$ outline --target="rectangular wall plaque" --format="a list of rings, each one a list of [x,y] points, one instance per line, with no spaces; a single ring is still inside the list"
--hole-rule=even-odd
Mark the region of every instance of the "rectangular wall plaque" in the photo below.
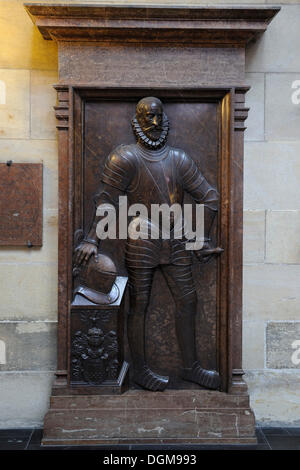
[[[28,163],[0,163],[0,186],[1,190],[0,207],[0,246],[42,246],[42,218],[43,196],[43,165],[40,163],[36,164]]]

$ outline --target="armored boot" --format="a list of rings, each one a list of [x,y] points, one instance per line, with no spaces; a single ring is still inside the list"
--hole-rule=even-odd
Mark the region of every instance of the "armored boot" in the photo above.
[[[181,375],[184,380],[193,382],[206,388],[216,390],[220,384],[220,377],[218,372],[204,369],[201,367],[200,362],[196,360],[195,331],[195,311],[196,309],[194,304],[190,303],[181,308],[182,314],[176,314],[176,331],[180,348],[182,353],[184,367],[182,370]]]
[[[164,391],[167,386],[169,382],[169,377],[159,375],[155,373],[145,364],[143,366],[134,370],[134,374],[133,379],[137,384],[148,390],[153,391]]]
[[[212,390],[216,390],[220,385],[220,377],[218,372],[211,370],[207,370],[202,368],[199,361],[195,361],[191,368],[184,368],[182,371],[182,379],[193,382],[199,384],[199,385]]]
[[[150,369],[146,363],[145,358],[145,315],[142,313],[129,313],[127,325],[129,346],[130,348],[133,367],[133,379],[135,383],[148,390],[153,391],[163,391],[167,386],[169,382],[169,377],[157,374]]]

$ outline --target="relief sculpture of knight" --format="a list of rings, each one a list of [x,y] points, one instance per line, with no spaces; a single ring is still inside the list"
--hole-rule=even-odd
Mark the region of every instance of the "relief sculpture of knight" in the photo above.
[[[150,369],[147,363],[145,345],[145,322],[155,270],[160,269],[165,279],[175,304],[175,328],[179,347],[182,357],[183,367],[180,373],[183,380],[192,382],[209,389],[217,389],[221,383],[218,371],[204,369],[197,357],[196,351],[195,318],[197,303],[197,296],[192,275],[192,255],[196,255],[200,263],[205,263],[222,252],[221,248],[213,246],[210,236],[211,230],[218,208],[218,191],[210,185],[198,168],[193,159],[181,149],[168,146],[167,142],[169,123],[161,102],[158,98],[147,97],[140,100],[136,107],[136,114],[132,121],[132,126],[137,142],[129,145],[122,144],[113,150],[106,160],[101,178],[103,185],[101,192],[97,195],[94,220],[88,234],[75,249],[74,259],[77,266],[86,266],[91,262],[95,263],[101,250],[101,241],[98,236],[97,226],[103,219],[103,215],[98,215],[96,208],[103,204],[117,206],[120,196],[127,196],[128,205],[141,204],[148,209],[149,215],[153,204],[182,205],[185,192],[189,194],[196,204],[201,204],[204,209],[204,236],[201,249],[191,250],[186,249],[186,237],[174,236],[179,224],[174,215],[170,220],[170,238],[165,238],[162,233],[162,227],[149,217],[143,220],[143,230],[156,235],[151,237],[131,237],[129,229],[126,242],[125,263],[128,274],[130,305],[127,321],[128,342],[131,355],[131,365],[135,383],[150,391],[162,391],[168,386],[169,377],[160,375]]]

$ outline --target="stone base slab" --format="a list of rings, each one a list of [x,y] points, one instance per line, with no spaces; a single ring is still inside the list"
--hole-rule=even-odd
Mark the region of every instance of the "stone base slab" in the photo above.
[[[131,390],[121,395],[51,396],[50,409],[46,415],[44,425],[43,445],[87,445],[110,444],[176,444],[256,444],[254,415],[249,405],[249,397],[245,395],[231,395],[220,392],[201,390],[173,390],[162,392],[150,392],[138,390]]]

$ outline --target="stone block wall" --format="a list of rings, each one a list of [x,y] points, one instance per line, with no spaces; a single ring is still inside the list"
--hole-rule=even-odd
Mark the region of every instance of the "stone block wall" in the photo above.
[[[300,235],[300,68],[299,44],[300,38],[300,4],[285,4],[262,38],[248,48],[246,56],[246,80],[252,87],[247,96],[247,103],[251,108],[246,125],[244,196],[244,299],[243,362],[250,391],[251,402],[258,422],[270,425],[287,424],[300,426]]]
[[[300,217],[300,91],[300,60],[297,48],[300,42],[300,0],[281,0],[282,10],[273,21],[263,37],[248,48],[246,58],[247,81],[252,87],[246,99],[251,110],[247,124],[245,151],[244,231],[245,235],[244,266],[244,366],[250,391],[251,403],[259,423],[270,424],[300,425],[300,351],[300,269],[300,248],[299,239]],[[56,95],[52,85],[57,82],[57,48],[53,41],[44,41],[26,13],[20,0],[0,0],[0,162],[44,162],[44,220],[42,248],[0,248],[0,282],[1,290],[0,315],[0,428],[41,426],[47,407],[56,364],[57,278],[57,151],[55,121],[53,107],[56,103]],[[162,0],[158,2],[140,0],[135,3],[187,4],[180,0]],[[219,0],[210,4],[241,5],[251,3],[238,0],[224,2]],[[270,0],[252,0],[251,4],[268,4]],[[84,3],[86,0],[65,0],[60,3]],[[208,3],[189,0],[188,5]],[[101,3],[101,1],[89,0],[85,3]],[[129,3],[120,0],[109,3]]]
[[[55,43],[44,41],[40,34],[34,27],[23,7],[23,2],[18,0],[0,0],[0,33],[1,37],[0,58],[0,162],[43,162],[44,193],[43,198],[43,248],[0,247],[0,284],[1,288],[0,321],[0,427],[25,427],[40,426],[48,404],[50,390],[56,363],[57,279],[57,151],[55,119],[53,107],[56,103],[56,94],[53,86],[57,81],[57,48]]]

